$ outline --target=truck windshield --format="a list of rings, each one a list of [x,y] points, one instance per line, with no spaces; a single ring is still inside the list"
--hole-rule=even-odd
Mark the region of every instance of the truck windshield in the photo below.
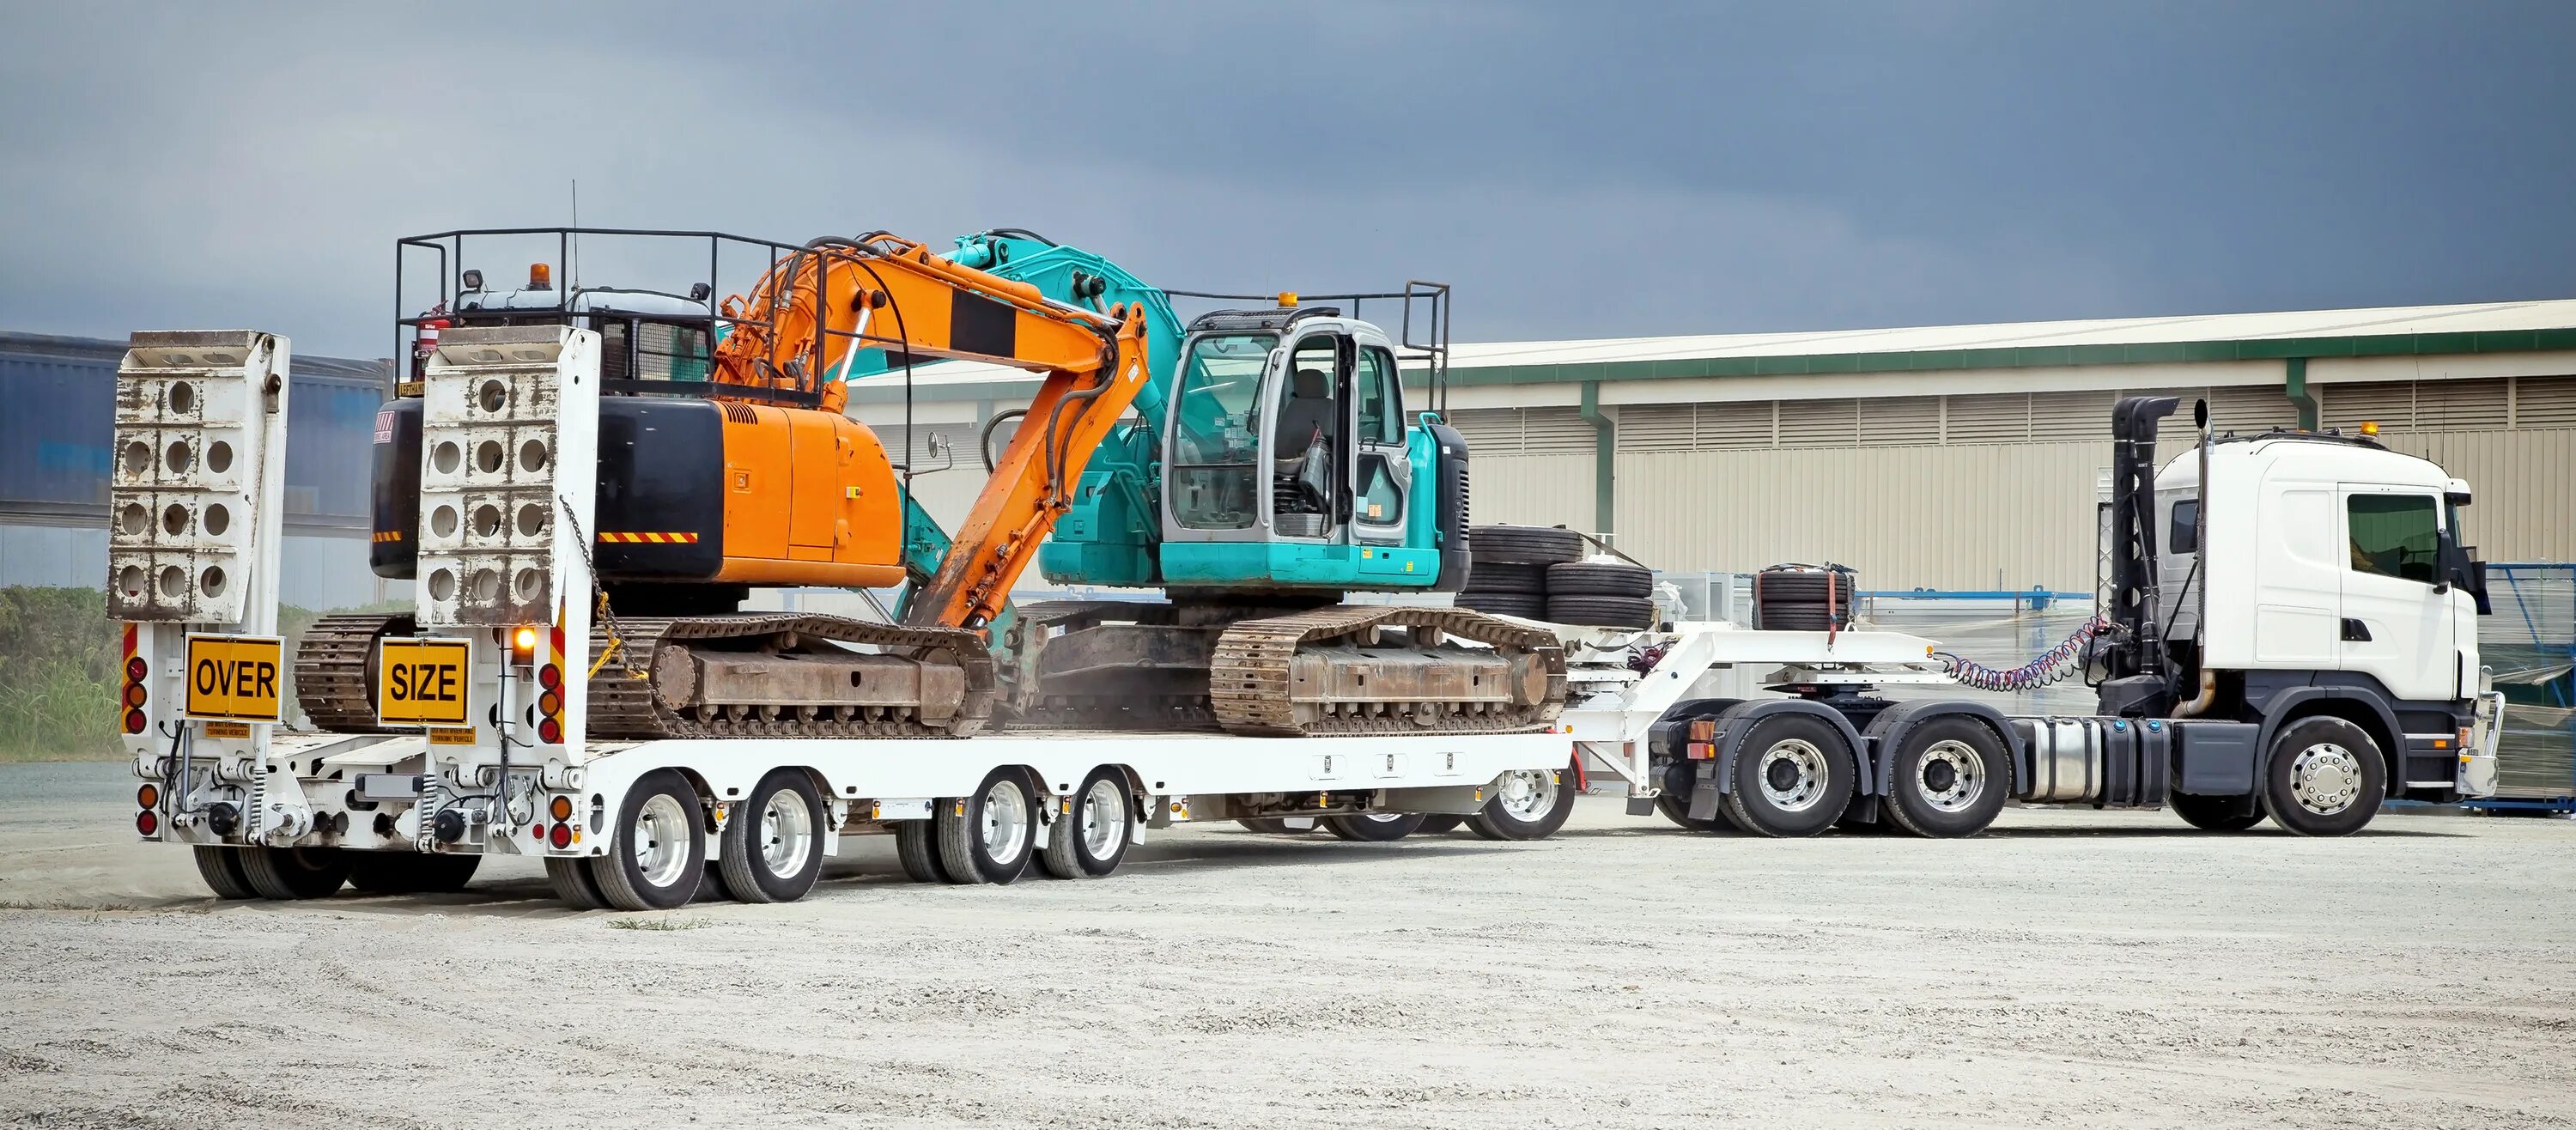
[[[1262,371],[1278,339],[1270,334],[1212,334],[1193,339],[1174,401],[1167,469],[1175,518],[1185,527],[1217,529],[1249,528],[1257,520]]]

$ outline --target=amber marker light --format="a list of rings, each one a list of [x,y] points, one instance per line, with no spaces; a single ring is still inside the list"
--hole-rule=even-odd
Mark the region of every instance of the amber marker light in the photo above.
[[[554,820],[558,822],[569,821],[573,813],[574,807],[572,799],[568,796],[558,795],[551,802],[550,811]]]
[[[157,808],[160,798],[160,793],[157,785],[148,782],[140,786],[137,793],[137,803],[139,807],[146,809]]]

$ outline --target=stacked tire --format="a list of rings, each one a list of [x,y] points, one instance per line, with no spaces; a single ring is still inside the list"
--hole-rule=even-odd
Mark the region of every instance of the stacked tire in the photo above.
[[[1844,566],[1777,565],[1755,574],[1754,582],[1755,627],[1764,630],[1789,631],[1827,631],[1848,629],[1852,626],[1857,573]]]
[[[1651,596],[1653,581],[1650,570],[1625,563],[1582,560],[1582,536],[1563,528],[1498,525],[1473,527],[1468,540],[1473,565],[1456,603],[1471,610],[1567,624],[1638,628],[1651,627],[1657,619]]]

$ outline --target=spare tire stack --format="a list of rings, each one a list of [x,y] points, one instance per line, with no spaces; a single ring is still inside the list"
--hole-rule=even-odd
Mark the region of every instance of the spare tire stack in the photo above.
[[[1573,531],[1560,528],[1497,525],[1474,527],[1469,534],[1472,569],[1457,600],[1459,606],[1478,611],[1567,624],[1643,628],[1654,625],[1657,613],[1650,598],[1653,582],[1650,570],[1625,563],[1582,561],[1582,538]]]
[[[1755,627],[1764,630],[1797,631],[1825,631],[1848,630],[1852,623],[1857,574],[1846,566],[1774,565],[1755,574],[1753,582]]]

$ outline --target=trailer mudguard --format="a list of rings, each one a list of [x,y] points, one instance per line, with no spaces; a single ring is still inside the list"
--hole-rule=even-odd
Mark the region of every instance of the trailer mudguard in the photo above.
[[[1878,778],[1868,744],[1842,713],[1807,699],[1783,698],[1744,701],[1719,714],[1712,758],[1698,775],[1689,812],[1693,819],[1715,819],[1719,795],[1731,789],[1732,766],[1748,732],[1762,719],[1784,713],[1802,713],[1825,719],[1844,737],[1854,755],[1855,795],[1875,795]]]
[[[1922,724],[1944,717],[1965,715],[1992,730],[2006,753],[2006,770],[2013,778],[2002,782],[2006,796],[2016,796],[2018,781],[2029,779],[2028,752],[2001,712],[1986,704],[1951,700],[1913,700],[1897,702],[1876,714],[1865,732],[1872,745],[1869,758],[1875,767],[1875,773],[1863,772],[1863,782],[1875,781],[1877,787],[1863,789],[1860,795],[1883,796],[1895,776],[1893,758],[1907,732]]]

